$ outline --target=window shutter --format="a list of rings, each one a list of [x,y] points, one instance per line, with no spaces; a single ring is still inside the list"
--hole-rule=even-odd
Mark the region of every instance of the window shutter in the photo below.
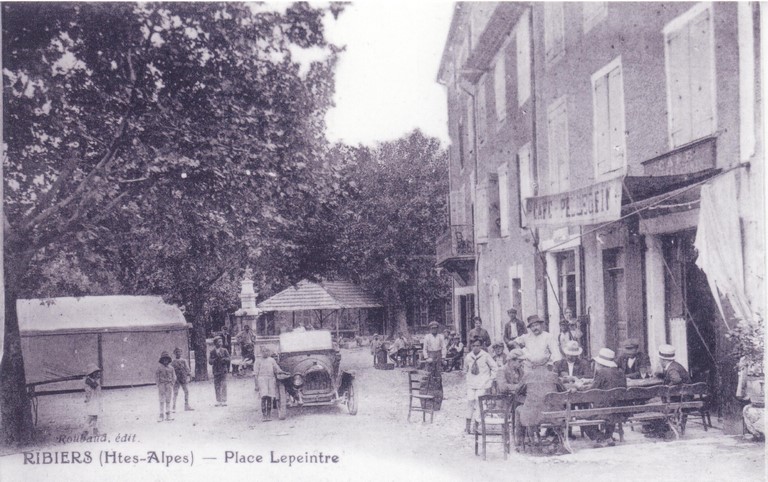
[[[466,188],[463,184],[458,194],[457,215],[457,224],[464,225],[468,224],[467,220],[466,211]]]
[[[565,101],[564,100],[558,112],[558,138],[559,156],[558,160],[559,184],[558,188],[559,192],[567,191],[569,187],[569,153],[567,131],[567,114]]]
[[[509,180],[508,175],[508,169],[505,163],[498,171],[499,206],[500,228],[500,236],[509,236],[509,191],[508,184]]]
[[[476,197],[476,204],[475,202],[476,210],[475,215],[477,239],[478,242],[487,242],[488,234],[488,216],[489,212],[488,197],[488,187],[487,183],[485,183],[477,188]]]
[[[450,191],[450,224],[455,225],[462,224],[459,220],[459,205],[461,201],[459,198],[461,192],[457,191]]]
[[[474,159],[475,141],[475,135],[474,110],[471,98],[467,96],[466,116],[467,134],[467,156],[466,161],[472,163]]]
[[[609,126],[610,120],[609,116],[608,95],[608,83],[605,76],[595,79],[594,90],[594,107],[595,105],[594,120],[595,154],[596,170],[598,175],[606,173],[609,169],[609,161],[610,141]]]
[[[521,106],[527,101],[530,96],[531,90],[531,70],[530,33],[528,12],[526,12],[519,21],[516,33],[517,63],[517,89],[518,105]]]
[[[482,76],[478,82],[477,93],[477,119],[478,139],[481,143],[485,141],[487,130],[487,103],[488,105],[486,94],[487,89],[486,82],[487,76]]]
[[[609,117],[610,135],[609,170],[611,171],[623,168],[626,162],[625,147],[625,133],[623,79],[621,67],[619,66],[611,71],[608,76],[608,99]]]
[[[518,151],[519,171],[519,181],[520,217],[520,226],[522,227],[528,224],[525,222],[526,206],[526,199],[535,196],[531,174],[531,161],[530,144],[527,144]]]
[[[690,110],[691,105],[688,50],[689,52],[688,29],[685,27],[668,35],[667,42],[668,55],[667,66],[669,70],[667,76],[670,99],[669,103],[670,109],[670,135],[672,142],[672,147],[676,147],[686,143],[691,139]]]
[[[714,122],[714,98],[712,86],[713,82],[711,16],[709,9],[705,9],[691,21],[689,29],[689,42],[691,109],[691,140],[697,139],[713,133],[715,129]]]
[[[548,159],[549,181],[549,187],[548,192],[549,194],[557,192],[558,181],[559,177],[558,168],[559,168],[558,157],[558,138],[556,130],[557,126],[556,111],[550,110],[548,117],[548,130],[547,134],[548,140]]]
[[[506,118],[506,75],[505,58],[504,53],[506,49],[502,48],[496,62],[494,69],[495,106],[496,108],[496,117],[499,122]]]

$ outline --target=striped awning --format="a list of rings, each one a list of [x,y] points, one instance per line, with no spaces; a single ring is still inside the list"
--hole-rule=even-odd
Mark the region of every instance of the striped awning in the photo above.
[[[378,300],[358,286],[347,281],[332,281],[314,282],[303,280],[296,285],[289,287],[257,305],[261,311],[296,311],[319,310],[330,310],[356,308],[378,308],[383,307]]]

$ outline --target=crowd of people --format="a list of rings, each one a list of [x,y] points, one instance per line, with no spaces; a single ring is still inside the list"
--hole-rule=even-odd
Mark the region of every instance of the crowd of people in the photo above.
[[[506,313],[510,316],[503,329],[503,339],[494,343],[479,316],[473,319],[474,326],[468,333],[469,352],[464,354],[464,347],[458,334],[448,330],[440,334],[437,322],[430,323],[430,332],[422,341],[421,358],[430,377],[438,377],[441,370],[462,369],[465,377],[467,408],[465,432],[471,434],[476,430],[479,422],[479,396],[487,394],[511,394],[517,400],[515,436],[524,437],[526,430],[538,428],[545,395],[554,391],[600,389],[627,387],[627,380],[656,376],[665,386],[690,383],[690,376],[683,366],[675,360],[675,349],[670,345],[661,345],[657,354],[662,371],[652,374],[650,358],[640,350],[640,342],[633,337],[622,342],[620,355],[606,347],[599,349],[596,356],[589,359],[584,357],[584,332],[570,309],[565,310],[557,334],[545,331],[545,322],[537,315],[528,316],[524,322],[518,318],[516,309],[512,308]],[[387,363],[386,355],[395,367],[402,364],[409,350],[413,350],[414,341],[399,333],[389,343],[375,335],[371,347],[375,365]],[[584,428],[584,433],[596,446],[615,445],[613,434],[616,421],[609,417],[606,423]],[[643,431],[650,437],[664,437],[669,427],[665,424],[648,424]],[[550,430],[545,436],[547,442],[557,446],[558,438]]]

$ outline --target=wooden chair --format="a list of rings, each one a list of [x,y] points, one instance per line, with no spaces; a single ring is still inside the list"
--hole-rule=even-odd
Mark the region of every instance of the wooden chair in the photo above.
[[[430,413],[430,423],[433,423],[435,399],[434,395],[424,395],[420,394],[421,384],[421,372],[414,370],[408,371],[409,395],[409,408],[407,420],[410,422],[411,412],[422,412],[423,422],[426,422],[426,414]]]
[[[480,438],[482,441],[482,446],[483,460],[486,460],[487,444],[494,443],[500,443],[503,445],[504,457],[506,460],[511,448],[511,432],[510,428],[511,424],[511,409],[512,405],[511,398],[505,395],[483,395],[479,397],[480,422],[475,432],[475,454],[479,455],[478,451]],[[492,436],[502,437],[500,442],[493,442],[486,439]]]
[[[690,402],[690,408],[681,408],[676,415],[678,427],[682,436],[684,434],[687,421],[688,414],[692,412],[697,412],[701,417],[705,432],[711,425],[711,421],[709,397],[709,389],[707,384],[702,382],[692,384],[667,386],[666,396],[669,401]]]

